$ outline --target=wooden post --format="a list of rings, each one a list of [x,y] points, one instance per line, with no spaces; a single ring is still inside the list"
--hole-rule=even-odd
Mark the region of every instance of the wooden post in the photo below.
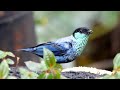
[[[19,52],[15,52],[14,50],[22,48],[30,47],[36,45],[36,40],[34,26],[33,12],[29,11],[0,11],[0,50],[11,51],[16,54],[16,55],[20,57],[20,59],[19,66],[24,65],[24,61],[31,60],[38,60],[37,56],[34,55],[29,53]]]

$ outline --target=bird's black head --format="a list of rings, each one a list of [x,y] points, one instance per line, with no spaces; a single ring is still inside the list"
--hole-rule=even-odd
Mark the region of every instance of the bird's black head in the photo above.
[[[85,27],[79,27],[81,28],[77,28],[73,33],[73,37],[75,34],[76,33],[78,32],[82,34],[83,33],[87,35],[91,34],[93,31]]]

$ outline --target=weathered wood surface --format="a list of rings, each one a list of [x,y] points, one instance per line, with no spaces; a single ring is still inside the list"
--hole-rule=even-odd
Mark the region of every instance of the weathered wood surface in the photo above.
[[[29,11],[0,11],[0,50],[11,51],[15,53],[16,55],[20,57],[20,60],[19,65],[24,65],[24,63],[22,62],[29,60],[38,60],[38,58],[34,55],[29,53],[19,52],[14,52],[14,50],[21,48],[31,47],[32,46],[36,45],[36,41],[35,30],[34,25],[33,12]]]

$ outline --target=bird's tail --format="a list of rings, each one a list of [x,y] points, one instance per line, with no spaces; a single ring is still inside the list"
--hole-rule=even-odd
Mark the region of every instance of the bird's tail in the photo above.
[[[15,51],[20,51],[29,52],[33,52],[34,50],[34,48],[27,48],[23,49],[18,49]]]

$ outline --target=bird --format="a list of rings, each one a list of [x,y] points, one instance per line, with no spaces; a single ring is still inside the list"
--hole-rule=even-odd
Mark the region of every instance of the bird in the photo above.
[[[53,52],[53,55],[54,53],[56,59],[56,63],[68,63],[73,61],[79,56],[80,56],[84,49],[88,41],[89,37],[92,33],[93,31],[90,29],[86,27],[80,27],[76,29],[75,29],[72,34],[63,38],[59,38],[59,39],[53,41],[49,41],[44,43],[39,44],[35,46],[21,49],[17,50],[20,51],[29,52],[34,54],[42,58],[43,58],[43,48],[46,48]]]

